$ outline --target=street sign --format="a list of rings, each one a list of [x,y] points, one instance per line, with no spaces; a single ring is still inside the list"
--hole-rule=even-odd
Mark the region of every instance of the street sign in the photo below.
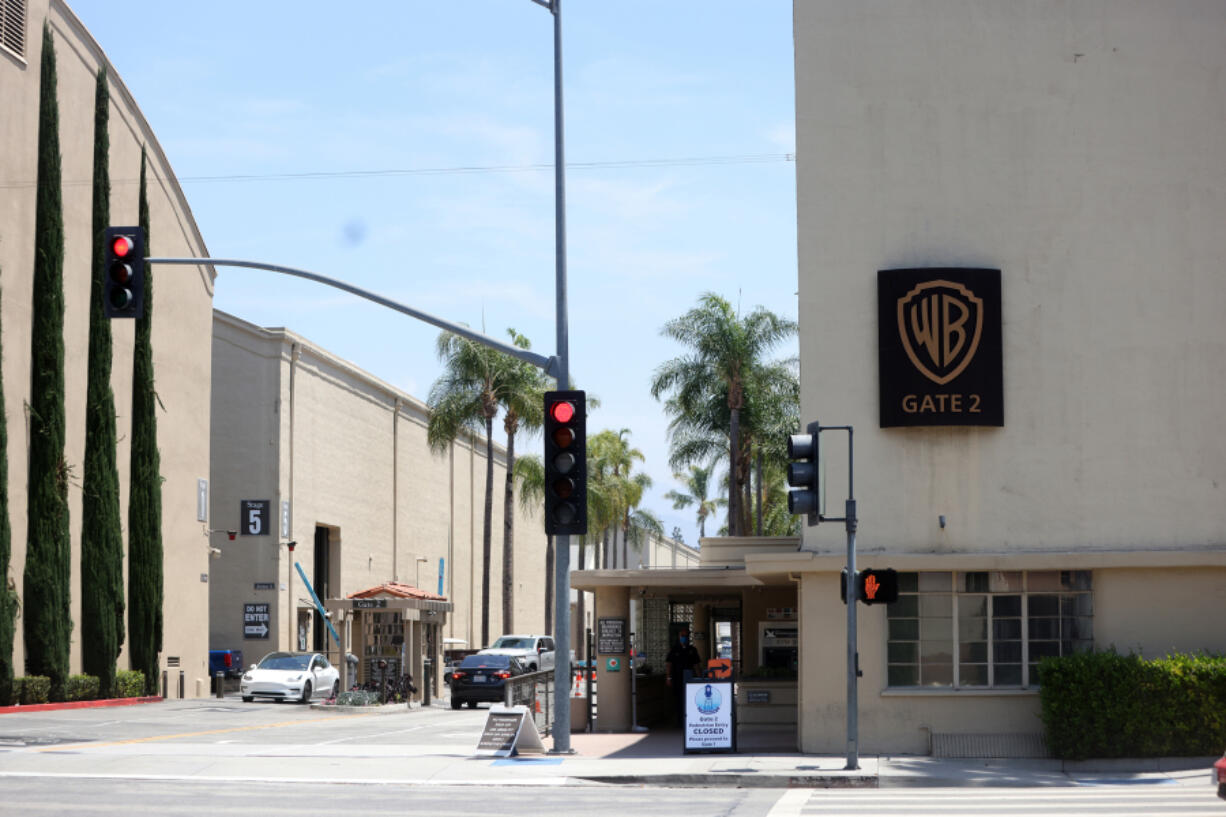
[[[268,639],[270,630],[268,624],[270,620],[269,603],[245,603],[243,615],[244,619],[244,639]]]
[[[476,754],[500,757],[509,757],[524,752],[542,754],[546,752],[533,718],[529,716],[526,707],[518,706],[509,708],[494,704],[490,708],[489,714],[476,749]]]

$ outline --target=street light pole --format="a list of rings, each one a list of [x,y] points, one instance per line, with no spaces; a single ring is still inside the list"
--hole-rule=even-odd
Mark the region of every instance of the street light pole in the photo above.
[[[556,356],[557,362],[556,385],[558,389],[570,389],[568,340],[565,208],[565,181],[562,55],[561,0],[532,0],[552,12],[554,26],[555,215],[556,311]],[[570,555],[570,535],[563,534],[555,537],[555,638],[556,644],[554,702],[552,732],[554,753],[571,753],[570,736],[570,649],[571,637],[569,569]]]

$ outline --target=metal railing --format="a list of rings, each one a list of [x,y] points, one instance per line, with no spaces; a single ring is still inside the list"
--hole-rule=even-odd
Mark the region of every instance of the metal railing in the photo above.
[[[511,677],[506,682],[504,690],[504,705],[509,706],[525,706],[532,715],[538,731],[542,736],[550,734],[552,722],[551,704],[554,693],[555,675],[554,670],[545,670]]]

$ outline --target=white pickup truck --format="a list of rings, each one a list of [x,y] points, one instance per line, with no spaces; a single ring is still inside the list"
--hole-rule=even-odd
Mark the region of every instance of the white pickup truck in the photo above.
[[[479,651],[482,654],[508,655],[519,658],[530,672],[549,670],[555,667],[555,647],[553,638],[548,636],[528,635],[504,635],[496,640],[490,647]]]

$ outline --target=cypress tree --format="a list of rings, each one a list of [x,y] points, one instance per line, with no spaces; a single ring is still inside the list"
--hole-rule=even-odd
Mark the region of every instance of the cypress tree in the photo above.
[[[96,83],[92,221],[93,245],[90,299],[85,455],[83,473],[81,556],[81,643],[83,672],[98,677],[100,697],[110,697],[114,691],[116,663],[124,635],[123,541],[120,514],[116,452],[117,440],[114,401],[111,385],[112,337],[110,321],[104,311],[105,231],[109,223],[109,147],[108,124],[109,93],[105,68],[98,70]]]
[[[3,388],[2,368],[0,368],[0,706],[12,702],[13,680],[15,675],[12,658],[14,648],[15,620],[17,605],[17,594],[9,576],[11,553],[11,534],[8,500],[7,422]],[[0,349],[0,365],[4,358]]]
[[[67,498],[70,470],[64,456],[65,438],[63,312],[63,220],[55,54],[50,26],[44,23],[41,62],[31,345],[31,384],[29,410],[28,538],[24,577],[23,631],[27,675],[44,675],[51,679],[50,700],[63,701],[68,673],[71,629],[70,590],[70,524]]]
[[[145,673],[147,694],[156,694],[158,687],[158,656],[162,648],[163,626],[163,551],[161,535],[161,482],[155,409],[156,399],[151,342],[151,318],[153,298],[153,278],[150,267],[146,264],[143,313],[136,321],[133,376],[129,516],[129,601],[130,666]],[[146,235],[146,254],[151,255],[150,223],[146,183],[146,155],[142,148],[139,201],[139,223]]]

